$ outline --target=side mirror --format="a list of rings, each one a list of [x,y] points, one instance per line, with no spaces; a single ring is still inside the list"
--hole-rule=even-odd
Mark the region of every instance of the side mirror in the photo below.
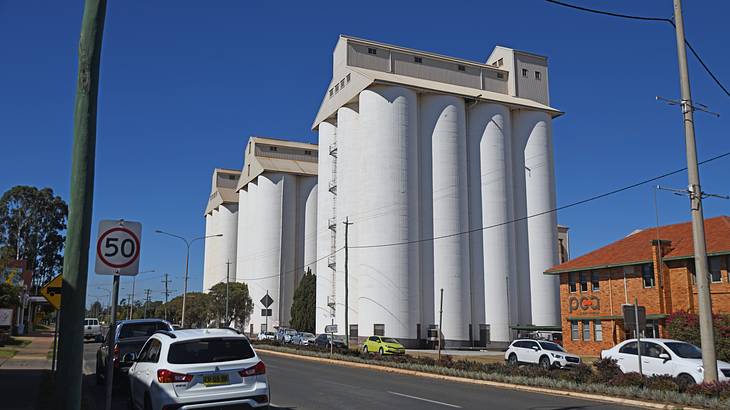
[[[663,359],[664,363],[672,359],[668,353],[661,353],[658,357],[661,359]]]
[[[533,346],[533,350],[537,352],[538,350],[539,352],[539,348],[535,346]]]
[[[137,357],[135,353],[134,352],[130,352],[123,355],[122,360],[124,362],[130,363],[131,362],[135,362],[137,359]]]

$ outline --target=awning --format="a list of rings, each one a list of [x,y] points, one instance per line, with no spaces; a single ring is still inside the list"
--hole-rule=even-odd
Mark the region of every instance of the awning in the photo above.
[[[623,315],[606,315],[602,316],[570,316],[565,319],[571,321],[576,320],[623,320]],[[668,314],[647,314],[646,319],[654,320],[659,319],[663,319],[669,316]]]
[[[563,327],[559,326],[547,326],[527,325],[518,325],[514,326],[510,326],[511,329],[521,331],[548,331],[561,332]]]

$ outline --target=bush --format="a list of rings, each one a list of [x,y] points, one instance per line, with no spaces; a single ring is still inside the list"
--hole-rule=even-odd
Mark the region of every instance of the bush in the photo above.
[[[686,393],[691,394],[702,395],[710,397],[714,397],[723,400],[730,400],[730,381],[724,381],[722,382],[704,383],[692,385],[688,387],[685,391]]]
[[[557,376],[558,379],[574,382],[578,384],[585,384],[591,382],[595,376],[593,371],[590,366],[583,363],[576,366],[571,368],[568,371],[558,370],[552,373],[557,373],[557,375],[551,375],[551,377]]]
[[[666,328],[669,338],[680,340],[699,346],[700,344],[700,336],[698,315],[683,311],[679,311],[670,315],[666,320]],[[730,315],[715,314],[713,317],[713,323],[716,345],[717,356],[719,360],[730,361]]]
[[[636,372],[632,372],[628,373],[621,373],[615,376],[607,383],[612,386],[635,387],[644,387],[646,383],[646,378],[640,374]]]
[[[662,391],[667,391],[680,392],[680,384],[677,379],[671,376],[665,375],[660,375],[658,376],[651,376],[646,379],[645,387],[649,389],[657,390]]]
[[[596,370],[594,377],[596,382],[601,383],[607,383],[622,372],[615,359],[601,359],[593,362],[593,365]]]

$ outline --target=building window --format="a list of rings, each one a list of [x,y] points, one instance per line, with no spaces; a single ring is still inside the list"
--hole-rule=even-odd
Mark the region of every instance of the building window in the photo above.
[[[278,151],[278,147],[272,146],[270,146],[269,149],[271,151]]]
[[[331,89],[329,89],[329,97],[332,97],[334,95],[334,91],[331,87]]]
[[[501,59],[498,59],[496,63],[497,67],[499,67],[503,66],[503,58],[499,58]]]
[[[570,322],[571,330],[571,340],[575,341],[579,340],[579,335],[578,322],[576,321],[572,321]]]
[[[249,155],[251,153],[251,149],[252,145],[250,142],[248,145],[248,151]]]
[[[582,340],[585,341],[590,341],[591,332],[590,331],[590,321],[582,321],[582,328],[583,326],[582,333]]]
[[[374,329],[373,334],[376,336],[385,336],[385,325],[383,324],[374,324]]]
[[[465,71],[465,66],[463,65],[457,65],[458,72],[459,71]]]
[[[368,48],[368,54],[375,55],[377,54],[377,49],[375,48]]]
[[[335,85],[335,93],[339,92],[339,83]]]
[[[535,79],[537,80],[541,80],[541,73],[539,71],[535,71]]]
[[[592,291],[599,291],[600,289],[600,282],[599,273],[597,272],[592,272],[591,275],[591,279]]]
[[[351,74],[348,73],[346,76],[346,82],[349,83],[351,79]]]
[[[306,155],[312,155],[312,151],[310,150],[305,150],[304,153]]]
[[[588,290],[588,274],[585,272],[580,272],[579,274],[580,288],[581,292],[587,292]]]
[[[711,281],[714,283],[722,281],[721,270],[721,260],[719,256],[709,257],[709,268]]]
[[[642,272],[643,284],[644,288],[653,288],[655,285],[655,281],[653,265],[652,263],[642,265]]]
[[[249,177],[251,173],[250,170],[250,164],[248,164],[247,167],[247,173]]]
[[[414,57],[414,62],[417,63],[422,63],[422,58],[420,57],[416,57],[418,56]]]
[[[528,70],[523,68],[522,71],[522,75],[523,77],[527,77],[528,73]]]
[[[344,88],[345,84],[345,79],[342,79],[340,83],[340,88]]]
[[[594,322],[594,340],[597,341],[602,341],[602,325],[601,320],[597,320],[595,321]]]
[[[569,287],[569,291],[574,294],[577,290],[576,283],[576,275],[578,275],[574,272],[570,272],[568,275]]]
[[[503,73],[497,73],[497,78],[499,79],[503,79],[504,76]]]
[[[659,336],[659,324],[658,320],[647,320],[646,322],[646,326],[644,330],[644,334],[643,337],[650,338],[658,338]]]

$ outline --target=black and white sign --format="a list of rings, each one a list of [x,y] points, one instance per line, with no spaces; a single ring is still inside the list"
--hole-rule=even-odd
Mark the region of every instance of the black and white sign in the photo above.
[[[141,224],[137,222],[133,222],[121,220],[104,220],[99,222],[99,228],[96,246],[96,256],[95,273],[103,275],[115,275],[134,276],[138,274],[139,268],[139,260],[141,244]]]
[[[325,333],[337,333],[338,331],[338,326],[337,324],[334,324],[330,325],[326,325],[325,328]]]
[[[268,308],[272,305],[274,301],[268,293],[259,301],[263,304],[264,307]]]
[[[261,316],[264,317],[268,317],[272,316],[272,309],[261,309]]]

